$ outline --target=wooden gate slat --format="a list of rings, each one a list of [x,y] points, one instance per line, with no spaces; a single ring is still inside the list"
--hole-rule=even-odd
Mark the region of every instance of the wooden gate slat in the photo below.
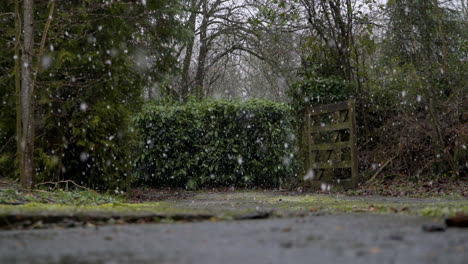
[[[352,166],[352,162],[350,161],[330,161],[326,162],[318,162],[312,163],[312,169],[328,169],[347,168],[351,168]]]
[[[346,123],[329,124],[322,126],[316,126],[310,127],[311,134],[312,133],[325,132],[336,131],[341,130],[350,129],[352,125],[350,122],[344,122]]]
[[[349,108],[348,102],[340,102],[342,103],[324,105],[322,106],[313,107],[311,111],[310,112],[311,115],[320,115],[328,113],[331,113],[343,110],[348,110],[348,106]]]
[[[351,143],[349,142],[339,142],[335,143],[331,143],[323,144],[312,145],[310,146],[311,150],[316,151],[317,151],[336,150],[341,149],[351,148]]]

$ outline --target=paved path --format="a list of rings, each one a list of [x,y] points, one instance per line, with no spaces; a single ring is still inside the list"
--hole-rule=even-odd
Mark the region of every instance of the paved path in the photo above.
[[[433,223],[434,218],[399,215],[361,214],[335,214],[337,215],[308,216],[296,218],[238,221],[108,226],[96,228],[80,228],[61,230],[56,229],[0,232],[0,263],[220,263],[224,264],[233,263],[348,263],[468,263],[468,229],[451,229],[438,233],[426,233],[421,230],[421,225]]]

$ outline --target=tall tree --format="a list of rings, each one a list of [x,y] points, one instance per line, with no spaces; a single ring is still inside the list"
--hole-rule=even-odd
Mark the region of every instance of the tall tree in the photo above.
[[[15,102],[16,116],[16,139],[17,145],[16,155],[17,159],[18,167],[23,168],[22,162],[23,158],[21,142],[22,138],[22,126],[21,103],[21,62],[20,58],[21,36],[21,25],[20,4],[19,0],[15,0],[15,8],[14,12],[15,22],[15,52],[14,57],[15,63],[14,67],[15,85],[15,92],[16,98]],[[22,173],[22,168],[21,170],[20,176],[21,180],[24,176]]]
[[[20,169],[21,181],[23,188],[28,189],[32,187],[34,171],[34,110],[33,97],[32,97],[34,89],[33,84],[33,69],[34,43],[34,0],[24,0],[23,5],[24,14],[23,15],[23,39],[22,62],[21,100],[21,116],[22,120],[21,151],[22,155],[20,164],[22,165]]]
[[[189,86],[191,85],[190,74],[190,70],[192,59],[194,46],[195,42],[196,22],[198,11],[203,1],[199,0],[190,0],[190,4],[187,10],[189,17],[186,26],[190,33],[190,35],[186,45],[185,51],[185,55],[183,59],[181,80],[180,95],[182,100],[187,100],[189,93]]]

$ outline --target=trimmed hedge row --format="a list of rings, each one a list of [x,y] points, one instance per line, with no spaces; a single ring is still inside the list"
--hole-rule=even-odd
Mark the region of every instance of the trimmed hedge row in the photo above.
[[[140,181],[146,184],[158,186],[184,187],[192,189],[200,187],[225,186],[262,187],[271,187],[278,186],[285,181],[294,177],[296,173],[295,155],[297,151],[294,122],[294,116],[292,110],[288,105],[262,100],[253,100],[244,102],[215,101],[191,102],[184,104],[147,105],[139,116],[135,120],[136,127],[142,138],[140,150],[142,150],[137,159],[137,165]]]

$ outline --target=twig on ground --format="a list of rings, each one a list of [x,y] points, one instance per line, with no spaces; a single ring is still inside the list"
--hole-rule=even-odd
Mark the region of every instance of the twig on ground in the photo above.
[[[82,186],[71,180],[62,180],[64,181],[50,182],[52,181],[40,183],[35,185],[36,187],[39,186],[44,185],[53,184],[56,186],[53,188],[56,188],[58,184],[64,183],[69,184],[67,183],[71,183],[77,187],[88,191],[95,192],[95,191],[86,187]]]
[[[381,173],[385,167],[389,164],[396,158],[397,158],[398,154],[397,156],[395,156],[385,162],[377,171],[367,182],[368,183],[374,181]]]

